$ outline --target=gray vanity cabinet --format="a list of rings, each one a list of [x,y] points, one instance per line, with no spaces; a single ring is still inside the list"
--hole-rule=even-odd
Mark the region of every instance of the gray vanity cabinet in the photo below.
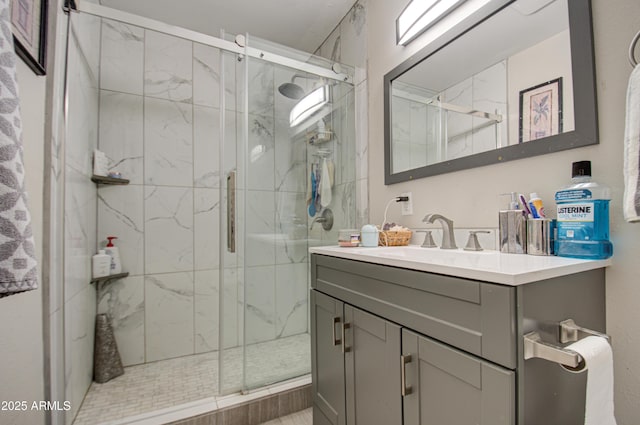
[[[314,425],[402,425],[402,407],[400,393],[400,377],[398,373],[398,361],[400,354],[400,326],[316,291],[311,292],[312,359],[313,369]]]
[[[584,422],[586,373],[569,373],[556,362],[535,356],[525,359],[525,336],[534,333],[555,350],[563,350],[571,341],[561,341],[560,324],[569,319],[587,329],[603,333],[606,328],[605,293],[605,270],[602,266],[563,274],[542,269],[537,274],[538,279],[515,285],[496,283],[333,256],[313,252],[311,258],[311,324],[314,425],[578,425]],[[550,259],[555,267],[566,265],[566,259]]]
[[[480,357],[500,359],[507,366],[515,362],[515,348],[511,342],[514,330],[514,294],[511,288],[436,275],[317,255],[312,255],[311,325],[314,425],[515,425],[515,372]]]
[[[405,377],[404,416],[404,425],[444,425],[477,424],[506,425],[514,423],[515,413],[515,372],[496,366],[419,334],[403,329],[402,334],[402,353],[414,353],[402,356],[402,366]]]

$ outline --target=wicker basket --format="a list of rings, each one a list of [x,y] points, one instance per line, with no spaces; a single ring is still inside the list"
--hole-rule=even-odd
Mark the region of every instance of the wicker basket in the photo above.
[[[405,231],[379,231],[379,246],[404,246],[408,245],[411,238],[412,232],[409,230]]]

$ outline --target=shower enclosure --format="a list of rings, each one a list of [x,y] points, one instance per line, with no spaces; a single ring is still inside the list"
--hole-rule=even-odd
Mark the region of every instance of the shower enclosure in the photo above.
[[[349,68],[246,35],[212,37],[89,3],[77,2],[79,11],[70,12],[67,39],[64,164],[64,273],[65,397],[73,404],[65,422],[94,424],[99,413],[101,420],[114,420],[229,393],[245,391],[310,373],[308,309],[308,246],[336,243],[338,229],[355,227],[355,172],[354,95]],[[94,314],[109,314],[126,374],[106,384],[91,384]],[[104,245],[108,236],[115,236],[127,277],[90,285],[90,257]],[[108,155],[111,170],[120,172],[128,184],[92,183],[92,157],[95,148]],[[319,219],[327,209],[332,211],[333,227]],[[100,413],[91,407],[109,399]],[[324,184],[323,199],[317,196],[321,180]]]

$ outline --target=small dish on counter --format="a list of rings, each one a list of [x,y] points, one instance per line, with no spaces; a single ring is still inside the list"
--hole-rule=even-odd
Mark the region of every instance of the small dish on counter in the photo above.
[[[338,242],[339,247],[358,247],[360,243],[360,231],[356,229],[342,229],[339,231]]]

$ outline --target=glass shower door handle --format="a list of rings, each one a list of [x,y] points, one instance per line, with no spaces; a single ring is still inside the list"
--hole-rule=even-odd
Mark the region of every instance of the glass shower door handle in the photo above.
[[[232,253],[235,253],[236,247],[235,218],[236,190],[236,171],[230,171],[227,176],[227,250]]]

